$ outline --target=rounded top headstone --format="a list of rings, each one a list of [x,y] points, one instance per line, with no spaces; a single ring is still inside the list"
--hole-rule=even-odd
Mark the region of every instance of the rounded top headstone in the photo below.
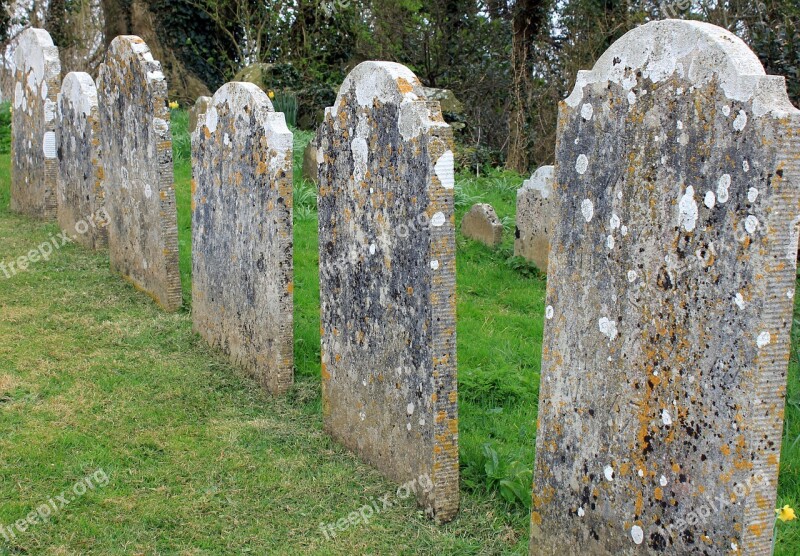
[[[647,23],[628,32],[611,46],[597,61],[591,71],[579,71],[574,90],[565,101],[573,109],[582,102],[584,87],[594,83],[615,82],[630,90],[637,85],[638,74],[654,83],[662,82],[675,75],[698,87],[717,79],[724,94],[732,100],[745,102],[749,100],[760,101],[764,113],[792,109],[782,77],[766,76],[763,66],[756,55],[739,37],[720,27],[704,22],[670,19]]]
[[[97,90],[95,83],[91,76],[87,73],[83,72],[70,72],[65,77],[62,83],[61,94],[62,102],[68,102],[86,116],[98,105]]]
[[[37,82],[41,82],[46,76],[47,62],[58,62],[60,70],[60,63],[58,52],[50,35],[46,30],[37,28],[27,28],[20,35],[14,57],[15,65],[26,73],[33,69]]]

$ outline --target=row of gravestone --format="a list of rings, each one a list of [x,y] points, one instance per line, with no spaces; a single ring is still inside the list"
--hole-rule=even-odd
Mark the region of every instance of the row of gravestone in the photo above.
[[[548,272],[531,529],[530,553],[583,552],[595,554],[696,553],[770,554],[792,318],[800,206],[800,113],[789,104],[783,78],[766,76],[756,56],[734,35],[708,24],[668,20],[642,25],[615,42],[590,71],[579,73],[574,91],[560,106],[555,168],[529,185],[550,197]],[[365,61],[347,76],[317,135],[323,409],[325,428],[332,436],[401,484],[426,475],[433,487],[417,493],[420,502],[439,522],[454,518],[458,507],[458,435],[456,378],[453,138],[436,102],[427,101],[416,76],[399,64]],[[24,35],[17,58],[12,207],[43,217],[62,203],[72,205],[62,227],[104,203],[112,266],[171,310],[180,304],[169,124],[163,77],[141,39],[120,36],[111,43],[94,104],[90,79],[67,76],[58,100],[57,54],[39,30]],[[228,83],[213,96],[193,135],[193,317],[197,331],[252,371],[272,392],[286,391],[292,380],[292,135],[263,92],[248,84]],[[46,183],[56,175],[65,192],[56,202]]]

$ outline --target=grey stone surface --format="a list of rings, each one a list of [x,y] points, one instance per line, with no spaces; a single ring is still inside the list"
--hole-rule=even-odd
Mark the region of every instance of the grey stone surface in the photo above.
[[[515,245],[514,254],[534,263],[542,271],[546,273],[549,253],[549,238],[553,228],[554,206],[552,190],[554,175],[554,166],[543,166],[536,170],[530,179],[524,181],[522,186],[517,192]]]
[[[463,104],[455,95],[452,90],[446,89],[423,87],[423,92],[428,100],[435,100],[439,102],[442,112],[447,113],[460,115],[464,115],[464,108]]]
[[[646,24],[626,34],[605,52],[590,72],[579,72],[575,89],[560,107],[554,188],[556,213],[549,264],[532,516],[531,554],[579,553],[584,554],[769,554],[773,528],[795,284],[795,253],[800,215],[800,113],[790,105],[782,77],[766,76],[758,59],[739,38],[720,28],[697,22],[666,20]]]
[[[135,36],[118,36],[111,42],[97,82],[103,155],[106,208],[109,215],[108,238],[111,267],[138,288],[147,293],[166,311],[176,311],[181,305],[181,287],[178,260],[177,223],[173,176],[170,113],[167,103],[167,86],[159,62],[155,61],[143,40]]]
[[[502,241],[503,226],[494,209],[490,204],[482,203],[478,203],[473,205],[469,211],[464,215],[461,225],[461,232],[466,237],[480,242],[491,247],[497,247]]]
[[[58,166],[55,130],[56,125],[57,99],[61,83],[61,70],[58,50],[48,32],[42,29],[28,28],[20,34],[14,57],[15,67],[15,85],[12,120],[12,178],[10,192],[10,210],[45,220],[55,220],[57,212],[56,178]]]
[[[107,231],[108,217],[104,206],[102,153],[97,92],[94,81],[89,74],[82,72],[71,72],[65,76],[58,99],[58,124],[56,130],[59,168],[57,177],[58,221],[61,228],[77,242],[91,249],[107,248]]]
[[[292,210],[293,136],[287,127],[282,113],[276,113],[266,94],[254,84],[233,82],[222,86],[215,94],[193,137],[193,237],[192,311],[194,327],[211,345],[219,347],[229,354],[232,360],[246,369],[271,393],[282,394],[291,386],[293,378],[293,307]]]
[[[319,171],[320,161],[318,155],[319,151],[317,147],[317,139],[316,137],[308,143],[304,151],[303,158],[302,177],[316,184],[319,182]]]
[[[455,261],[452,136],[436,102],[426,101],[417,77],[402,65],[386,62],[363,62],[347,75],[333,107],[327,109],[320,133],[319,224],[323,398],[324,428],[336,439],[401,485],[427,475],[433,488],[415,492],[427,514],[442,522],[453,518],[458,508],[458,443],[455,310]]]
[[[200,117],[204,116],[212,99],[208,96],[201,96],[196,99],[195,103],[189,111],[189,125],[188,130],[191,135],[195,132]]]

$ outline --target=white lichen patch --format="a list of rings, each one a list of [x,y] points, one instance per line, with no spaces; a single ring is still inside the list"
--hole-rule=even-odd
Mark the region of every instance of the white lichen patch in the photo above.
[[[628,282],[632,283],[635,282],[638,277],[637,271],[633,270],[629,270],[627,273],[627,278]]]
[[[606,317],[601,317],[598,321],[599,331],[611,340],[614,340],[618,334],[616,322],[611,320]]]
[[[745,303],[743,295],[739,292],[737,292],[734,299],[735,304],[741,309],[744,309],[745,305]]]
[[[751,187],[748,191],[748,192],[747,196],[750,203],[754,203],[758,197],[759,193],[758,189],[754,187]]]
[[[612,466],[611,465],[607,465],[604,469],[604,475],[607,481],[613,481],[614,477],[614,471]]]
[[[748,234],[753,234],[757,230],[759,226],[759,222],[757,218],[753,215],[748,215],[745,220],[744,227]]]
[[[431,225],[435,227],[441,227],[446,222],[446,218],[443,212],[436,212],[432,217],[430,221]]]
[[[664,409],[661,416],[662,421],[663,425],[668,426],[672,426],[673,422],[671,415],[668,410]]]
[[[644,533],[642,528],[638,525],[634,525],[631,529],[631,536],[634,543],[638,545],[642,543],[644,538]]]
[[[688,186],[684,194],[679,201],[679,215],[680,223],[686,232],[692,232],[695,228],[698,216],[698,207],[694,197],[694,189],[692,186]]]
[[[438,260],[434,260],[430,261],[430,267],[432,270],[436,270],[439,268],[440,264]]]
[[[767,331],[762,331],[757,337],[756,341],[758,348],[762,348],[771,343],[771,334]]]
[[[554,310],[551,304],[546,307],[545,315],[548,320],[552,319],[554,315]]]
[[[621,222],[620,218],[616,213],[612,213],[612,215],[609,222],[611,230],[614,230],[619,228],[621,224]]]
[[[454,189],[454,155],[451,150],[447,150],[438,159],[434,167],[434,171],[441,184],[444,189]]]
[[[716,197],[713,191],[708,190],[704,197],[704,204],[708,209],[713,209],[716,204]]]
[[[744,130],[748,120],[748,116],[744,110],[740,110],[738,114],[733,123],[733,130],[740,131]]]
[[[729,188],[731,184],[731,176],[727,173],[720,176],[717,185],[716,195],[718,203],[724,203],[728,201],[729,197]]]
[[[614,235],[608,235],[606,239],[606,247],[609,249],[613,249],[615,245],[615,240],[613,236]]]
[[[577,159],[575,165],[576,172],[581,175],[582,175],[587,171],[589,162],[588,157],[584,154],[580,154]]]
[[[584,199],[581,204],[581,212],[583,217],[587,223],[591,221],[594,213],[594,207],[593,202],[589,199]]]
[[[209,132],[213,134],[216,130],[218,121],[218,114],[216,108],[213,106],[207,110],[205,121],[205,125]]]
[[[593,108],[592,104],[588,103],[584,103],[581,109],[581,115],[584,120],[591,120],[591,119],[593,115]]]

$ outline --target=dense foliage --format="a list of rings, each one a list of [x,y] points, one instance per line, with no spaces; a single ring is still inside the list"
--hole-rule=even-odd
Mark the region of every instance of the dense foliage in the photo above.
[[[460,161],[474,168],[500,164],[524,173],[553,159],[557,102],[569,93],[579,69],[588,69],[605,49],[630,28],[654,19],[671,17],[699,19],[723,26],[742,37],[760,57],[769,73],[786,76],[793,101],[800,101],[800,4],[795,0],[670,0],[320,0],[102,0],[106,35],[135,32],[143,8],[151,13],[162,48],[170,52],[169,65],[181,64],[212,91],[254,62],[270,66],[268,87],[289,97],[300,128],[313,129],[348,71],[365,59],[394,60],[408,65],[427,86],[452,89],[467,109],[461,118],[466,125],[458,137],[462,145]],[[73,10],[79,0],[49,0],[46,26],[58,35],[61,31],[57,12]],[[170,83],[176,97],[184,101],[195,97],[197,88],[180,92],[180,84]]]

